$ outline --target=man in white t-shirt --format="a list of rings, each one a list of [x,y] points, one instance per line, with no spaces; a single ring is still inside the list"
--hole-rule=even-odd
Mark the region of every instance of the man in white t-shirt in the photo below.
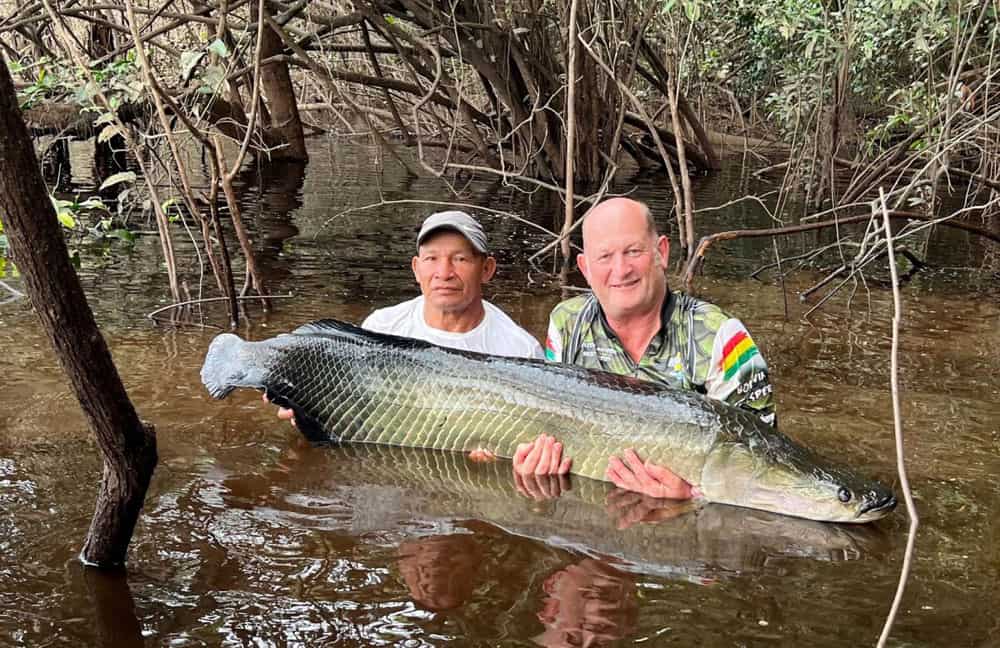
[[[374,311],[362,324],[364,329],[420,339],[445,347],[506,356],[545,359],[539,342],[496,306],[483,299],[482,288],[496,273],[496,259],[489,254],[486,235],[481,225],[465,212],[447,211],[434,214],[425,220],[417,237],[417,255],[412,258],[411,266],[422,295],[403,303]]]
[[[544,353],[538,341],[496,306],[483,299],[482,288],[496,273],[496,259],[490,255],[486,235],[480,224],[466,213],[459,211],[446,211],[433,214],[425,220],[417,237],[417,254],[411,259],[411,267],[421,290],[420,296],[397,305],[376,310],[365,319],[361,327],[372,331],[420,339],[445,347],[513,357],[545,359]],[[279,418],[292,420],[292,410],[280,407]]]

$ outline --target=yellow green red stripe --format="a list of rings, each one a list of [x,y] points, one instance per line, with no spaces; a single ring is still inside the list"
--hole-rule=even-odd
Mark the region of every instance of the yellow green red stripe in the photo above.
[[[759,352],[752,340],[744,331],[740,331],[729,340],[724,347],[722,363],[722,367],[725,379],[730,379],[739,369],[743,365]]]

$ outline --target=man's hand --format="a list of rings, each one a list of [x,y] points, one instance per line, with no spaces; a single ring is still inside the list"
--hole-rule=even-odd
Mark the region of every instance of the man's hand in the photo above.
[[[294,426],[297,426],[294,418],[294,413],[291,409],[285,408],[279,406],[277,414],[278,419],[287,420]],[[262,395],[262,400],[266,403],[270,403],[265,391]]]
[[[665,467],[642,461],[632,448],[624,452],[624,462],[613,455],[610,459],[606,474],[607,478],[620,488],[657,498],[664,498],[685,500],[700,496],[702,492]]]
[[[520,444],[517,448],[513,460],[514,474],[523,476],[532,475],[564,475],[569,472],[572,462],[571,458],[562,458],[563,445],[550,435],[542,434],[535,441]]]

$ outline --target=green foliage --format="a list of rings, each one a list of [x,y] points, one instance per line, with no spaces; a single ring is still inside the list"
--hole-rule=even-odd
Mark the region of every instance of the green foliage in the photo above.
[[[130,243],[135,240],[136,236],[123,225],[118,217],[112,215],[109,208],[100,197],[90,197],[81,201],[77,198],[66,200],[50,194],[50,199],[59,221],[63,227],[78,236],[94,240],[117,239]],[[135,176],[134,172],[123,172],[109,178],[105,185],[109,186],[134,180]],[[118,197],[119,209],[129,191],[127,188]],[[87,226],[87,222],[93,223]]]
[[[701,14],[696,25],[702,39],[695,72],[723,82],[746,105],[762,101],[773,124],[788,135],[815,122],[816,116],[833,101],[834,80],[846,58],[849,70],[851,111],[871,127],[867,144],[875,149],[924,123],[950,99],[945,83],[955,42],[968,37],[982,5],[971,0],[948,2],[941,0],[860,0],[832,3],[825,0],[740,0],[730,3],[718,3]],[[969,65],[984,64],[996,39],[997,16],[991,11],[969,47]]]
[[[229,58],[231,53],[225,43],[219,39],[215,39],[203,47],[197,50],[182,52],[179,63],[181,79],[185,82],[195,79],[198,83],[197,92],[201,94],[216,94],[226,79],[226,68],[224,64],[219,62]],[[209,64],[203,65],[207,58]]]
[[[117,59],[104,65],[94,66],[90,71],[93,81],[73,67],[66,67],[45,57],[35,61],[26,63],[21,61],[7,63],[11,71],[31,80],[31,84],[17,92],[21,109],[28,109],[44,101],[70,99],[89,109],[95,105],[93,100],[99,89],[105,93],[112,107],[116,109],[127,103],[138,103],[145,92],[135,61],[134,51],[130,51],[124,58]]]

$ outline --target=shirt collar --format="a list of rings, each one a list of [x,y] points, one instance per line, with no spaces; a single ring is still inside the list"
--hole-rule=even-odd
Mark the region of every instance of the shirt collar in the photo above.
[[[666,329],[670,321],[677,302],[676,295],[668,286],[661,310],[661,317],[660,328],[654,336],[648,345],[646,353],[654,355],[660,351],[667,338],[666,333]],[[618,337],[607,321],[604,311],[599,302],[596,302],[596,294],[595,301],[597,304],[600,321],[608,337],[620,346],[620,341]]]

